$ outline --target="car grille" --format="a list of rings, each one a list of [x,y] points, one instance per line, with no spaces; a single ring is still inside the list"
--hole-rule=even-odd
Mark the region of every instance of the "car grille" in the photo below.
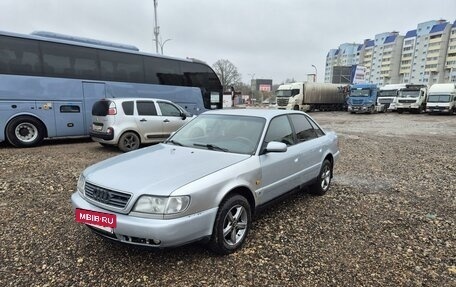
[[[393,99],[387,99],[389,98],[385,99],[379,98],[379,102],[382,104],[391,103],[393,102]]]
[[[284,106],[288,105],[289,99],[287,98],[285,99],[277,99],[277,105],[280,106]]]
[[[398,100],[399,103],[414,103],[417,101],[413,99],[409,99],[411,100]]]
[[[111,190],[91,184],[86,182],[85,187],[85,195],[89,198],[95,201],[121,209],[125,208],[131,196],[131,195]]]
[[[363,100],[361,99],[353,99],[352,102],[353,105],[359,105],[363,104]]]

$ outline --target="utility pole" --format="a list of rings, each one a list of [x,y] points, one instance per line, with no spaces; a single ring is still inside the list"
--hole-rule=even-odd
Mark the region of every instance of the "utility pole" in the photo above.
[[[155,20],[154,33],[155,37],[156,51],[157,55],[159,52],[159,43],[158,41],[159,29],[157,17],[157,8],[158,4],[157,0],[154,0],[154,16]]]
[[[311,65],[315,70],[315,75],[314,82],[317,82],[317,69],[315,65]]]

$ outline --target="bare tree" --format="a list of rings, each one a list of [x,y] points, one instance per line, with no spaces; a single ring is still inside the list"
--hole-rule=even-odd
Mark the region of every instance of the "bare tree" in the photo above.
[[[224,59],[220,59],[215,62],[212,67],[219,78],[224,89],[224,90],[228,90],[231,86],[236,86],[240,81],[241,83],[241,75],[238,71],[235,65],[233,64],[228,60]]]

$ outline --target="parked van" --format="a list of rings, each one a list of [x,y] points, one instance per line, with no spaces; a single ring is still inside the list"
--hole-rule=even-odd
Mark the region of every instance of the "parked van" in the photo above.
[[[433,84],[430,88],[428,92],[428,97],[426,107],[426,112],[430,113],[451,114],[456,113],[456,83],[445,83],[443,84]]]
[[[194,117],[178,105],[170,101],[160,99],[148,98],[112,98],[110,99],[103,99],[94,103],[92,110],[92,126],[90,131],[90,135],[94,141],[98,142],[104,146],[115,145],[121,150],[125,152],[137,149],[144,143],[154,143],[163,141],[169,137],[171,133],[175,131],[185,124],[193,119]]]

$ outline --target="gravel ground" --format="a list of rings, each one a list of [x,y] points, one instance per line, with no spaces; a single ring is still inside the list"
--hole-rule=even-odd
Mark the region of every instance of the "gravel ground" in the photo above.
[[[403,115],[393,114],[355,115],[340,112],[311,114],[325,127],[339,133],[342,156],[336,166],[333,184],[329,192],[323,197],[315,197],[303,192],[297,193],[263,211],[256,218],[244,248],[235,254],[223,257],[215,255],[199,243],[172,249],[152,250],[111,243],[91,233],[87,228],[75,222],[69,198],[75,188],[78,175],[86,166],[119,153],[114,149],[107,149],[87,140],[48,141],[41,148],[17,149],[0,144],[0,286],[291,286],[456,286],[456,116]]]

